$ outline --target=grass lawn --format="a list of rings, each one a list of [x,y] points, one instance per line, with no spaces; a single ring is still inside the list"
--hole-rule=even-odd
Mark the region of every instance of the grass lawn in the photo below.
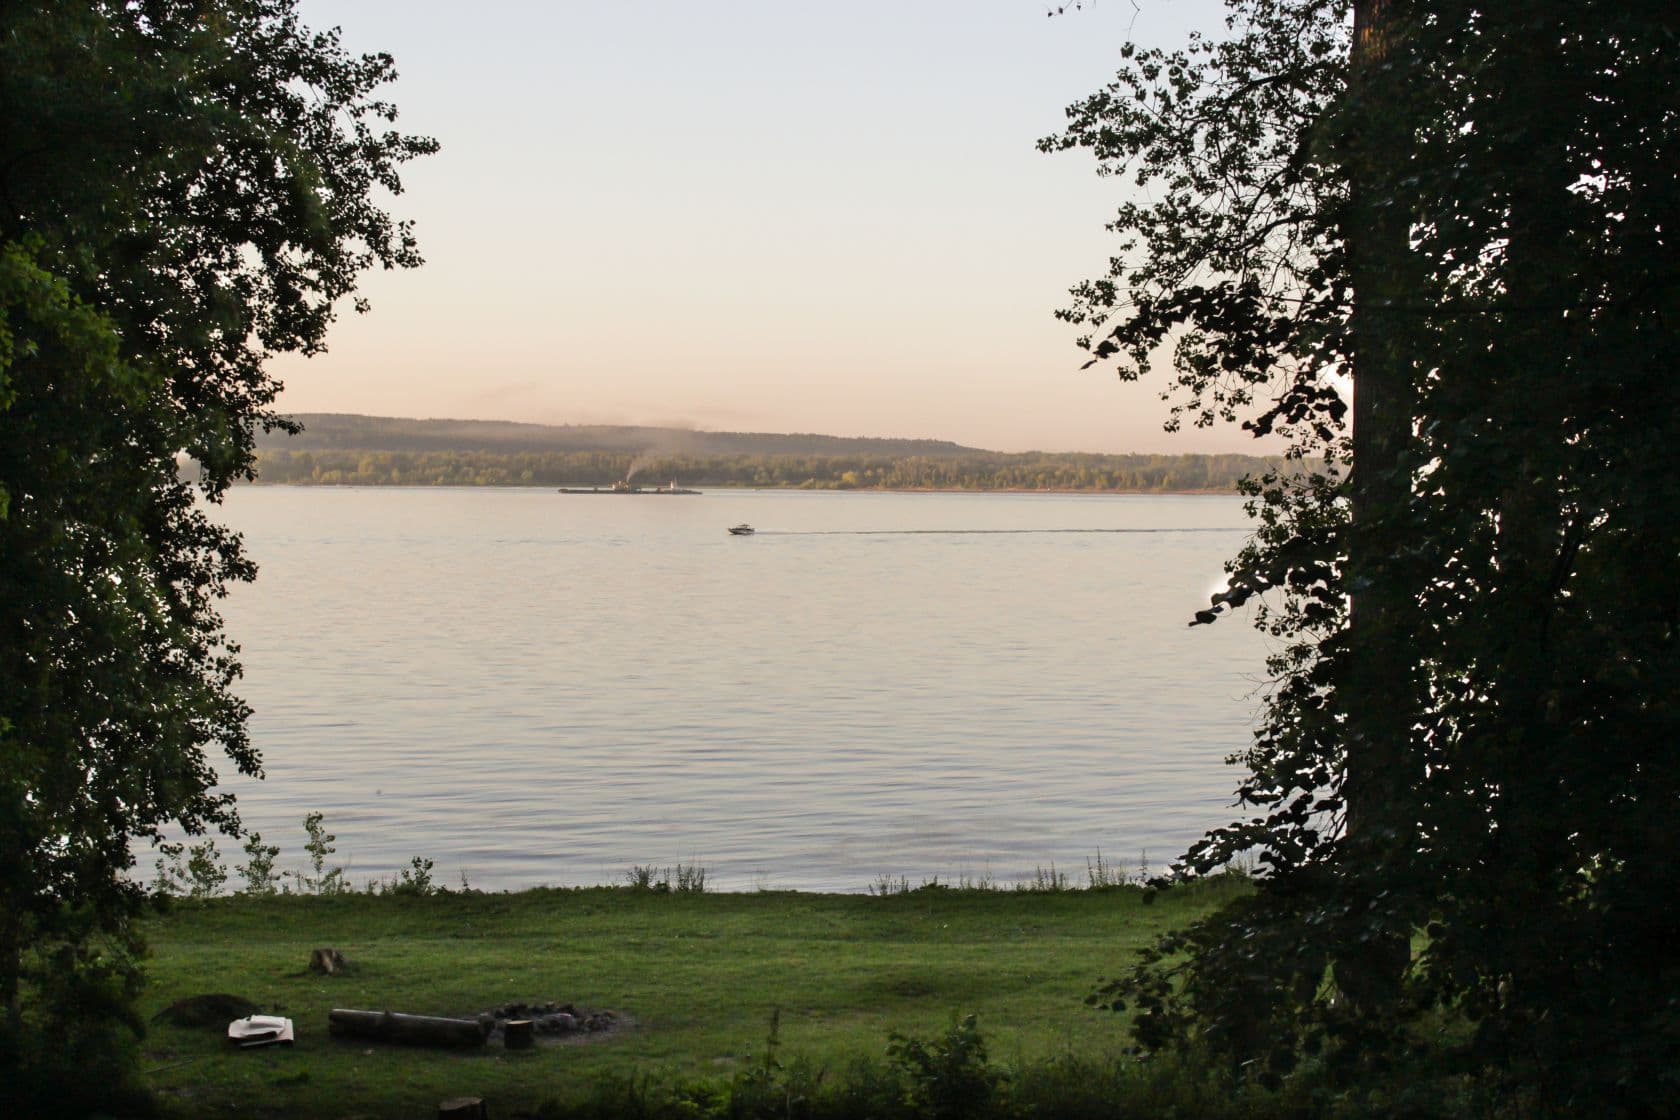
[[[432,1116],[440,1099],[483,1096],[497,1118],[533,1109],[546,1100],[575,1098],[601,1078],[722,1081],[763,1054],[771,1015],[779,1010],[781,1055],[839,1070],[855,1057],[880,1057],[890,1031],[929,1036],[949,1028],[954,1015],[976,1012],[994,1061],[1013,1066],[1068,1052],[1096,1058],[1122,1045],[1121,1022],[1082,1003],[1097,978],[1125,966],[1133,949],[1244,887],[1235,877],[1171,893],[1146,906],[1138,888],[1053,892],[927,889],[882,897],[864,895],[659,893],[616,888],[449,895],[238,898],[179,904],[148,922],[151,982],[142,1009],[148,1016],[177,999],[201,993],[231,992],[296,1021],[295,1046],[238,1052],[216,1031],[154,1025],[143,1046],[147,1080],[172,1116]],[[327,1011],[339,1007],[467,1016],[510,1002],[552,1001],[618,1013],[624,1028],[520,1053],[494,1046],[464,1053],[333,1038],[327,1033]],[[329,946],[345,952],[350,970],[330,979],[306,970],[311,949]]]

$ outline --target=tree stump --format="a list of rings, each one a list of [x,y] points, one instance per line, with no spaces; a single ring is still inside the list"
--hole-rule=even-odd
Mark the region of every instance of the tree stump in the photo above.
[[[505,1048],[512,1050],[521,1050],[533,1048],[534,1043],[534,1021],[528,1019],[506,1020],[503,1026]]]
[[[309,965],[310,970],[322,973],[326,975],[334,975],[343,971],[346,966],[346,961],[343,955],[339,950],[332,948],[319,948],[312,950]]]
[[[483,1099],[474,1097],[463,1097],[442,1101],[438,1107],[438,1120],[487,1120],[487,1113]]]

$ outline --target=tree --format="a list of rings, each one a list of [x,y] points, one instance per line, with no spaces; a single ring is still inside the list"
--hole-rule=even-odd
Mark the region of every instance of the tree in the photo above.
[[[1122,208],[1113,228],[1128,238],[1109,275],[1079,287],[1067,317],[1092,327],[1086,346],[1138,377],[1159,345],[1174,340],[1178,414],[1289,435],[1295,455],[1326,454],[1325,471],[1295,480],[1273,474],[1248,485],[1260,526],[1201,622],[1245,602],[1282,644],[1238,799],[1257,813],[1209,836],[1189,853],[1182,870],[1196,874],[1248,852],[1266,867],[1255,895],[1165,942],[1109,995],[1141,1010],[1139,1036],[1152,1046],[1195,1038],[1277,1077],[1309,1050],[1346,1064],[1378,1060],[1412,1020],[1433,1008],[1475,1024],[1463,1058],[1566,1109],[1590,1100],[1638,1114],[1670,1099],[1679,1048],[1680,969],[1650,964],[1680,930],[1672,905],[1680,766],[1674,747],[1679,600],[1664,571],[1680,559],[1675,363],[1680,344],[1674,247],[1680,13],[1660,4],[1231,0],[1230,36],[1169,52],[1129,50],[1117,83],[1070,109],[1070,128],[1045,146],[1091,148],[1105,174],[1131,173],[1157,196]],[[1353,382],[1353,428],[1335,381]]]
[[[27,1018],[93,999],[121,1015],[134,985],[136,887],[125,880],[132,845],[171,821],[191,833],[239,827],[232,800],[215,792],[214,750],[244,774],[261,772],[244,727],[248,709],[231,691],[240,666],[214,607],[231,582],[253,577],[237,536],[213,522],[208,512],[234,479],[251,475],[255,430],[287,426],[271,407],[280,387],[263,364],[276,351],[319,352],[336,305],[366,268],[418,265],[412,230],[384,213],[379,196],[400,191],[399,165],[436,145],[395,131],[396,109],[373,94],[396,75],[388,55],[350,56],[333,33],[316,35],[298,24],[294,0],[97,0],[74,4],[17,1],[0,8],[0,1000],[5,1006],[0,1066],[26,1060]],[[182,479],[185,457],[197,464],[197,483]]]

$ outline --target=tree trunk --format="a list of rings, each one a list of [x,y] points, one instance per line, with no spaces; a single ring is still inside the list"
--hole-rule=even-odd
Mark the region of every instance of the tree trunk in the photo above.
[[[1565,214],[1573,174],[1561,127],[1534,126],[1524,133],[1526,159],[1507,170],[1509,203],[1504,326],[1488,360],[1500,409],[1510,431],[1524,433],[1515,473],[1502,481],[1496,551],[1502,585],[1495,607],[1502,619],[1490,690],[1497,702],[1498,737],[1484,737],[1500,790],[1495,816],[1494,867],[1499,878],[1497,896],[1505,908],[1533,919],[1497,927],[1494,967],[1508,975],[1515,1000],[1532,1000],[1545,989],[1571,984],[1568,955],[1551,951],[1543,940],[1556,928],[1557,877],[1569,854],[1566,819],[1554,812],[1559,777],[1546,723],[1554,686],[1550,628],[1571,560],[1565,540],[1560,448],[1565,440],[1557,404],[1567,393],[1569,320],[1564,309],[1573,296]],[[1561,68],[1548,45],[1561,41],[1560,35],[1527,34],[1512,52],[1510,96],[1544,122],[1570,121],[1571,105],[1554,78]]]
[[[1411,608],[1405,579],[1391,547],[1412,497],[1406,454],[1412,423],[1411,370],[1398,317],[1408,289],[1409,217],[1393,193],[1407,140],[1403,106],[1376,111],[1401,84],[1392,73],[1395,60],[1387,0],[1360,0],[1356,5],[1350,76],[1357,132],[1350,139],[1351,194],[1346,239],[1354,297],[1350,321],[1354,340],[1351,517],[1347,572],[1350,589],[1346,751],[1343,784],[1349,850],[1358,866],[1393,865],[1413,839],[1414,815],[1408,811],[1413,783],[1410,736],[1413,692],[1412,646],[1406,637]],[[1356,1003],[1373,1007],[1393,1000],[1409,956],[1409,929],[1388,927],[1337,962],[1336,981]]]
[[[5,1027],[8,1034],[14,1037],[22,1030],[21,1005],[19,995],[19,986],[21,974],[21,949],[20,920],[16,914],[8,914],[4,919],[0,919],[0,1002],[4,1005]]]
[[[483,1046],[486,1032],[478,1020],[413,1015],[393,1012],[346,1009],[334,1009],[329,1012],[329,1029],[332,1035],[369,1038],[407,1044],[462,1047]]]

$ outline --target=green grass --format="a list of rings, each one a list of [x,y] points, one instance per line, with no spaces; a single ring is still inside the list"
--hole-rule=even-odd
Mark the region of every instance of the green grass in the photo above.
[[[1012,1067],[1068,1056],[1101,1060],[1124,1045],[1120,1021],[1081,1002],[1097,978],[1125,966],[1135,948],[1244,887],[1236,876],[1143,903],[1140,889],[1038,892],[931,889],[885,895],[663,893],[607,888],[495,894],[242,898],[180,903],[148,923],[151,983],[142,1008],[147,1015],[186,995],[230,991],[295,1020],[298,1040],[293,1048],[235,1052],[216,1033],[155,1025],[144,1043],[143,1069],[168,1115],[424,1117],[448,1096],[483,1096],[501,1118],[612,1080],[724,1081],[761,1057],[772,1012],[780,1011],[780,1056],[839,1070],[858,1057],[879,1058],[892,1031],[929,1037],[949,1028],[956,1014],[976,1013],[993,1060]],[[465,1016],[508,1002],[549,1000],[616,1011],[629,1025],[612,1034],[517,1054],[494,1046],[465,1054],[331,1038],[326,1013],[335,1006]],[[352,963],[346,975],[328,978],[306,971],[311,948],[340,948]]]

